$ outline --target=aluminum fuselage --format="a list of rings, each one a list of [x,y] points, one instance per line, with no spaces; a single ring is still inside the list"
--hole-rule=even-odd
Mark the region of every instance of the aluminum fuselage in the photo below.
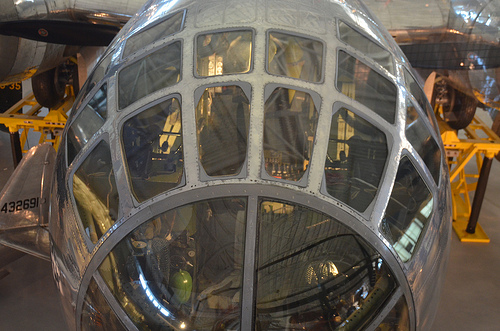
[[[256,272],[259,243],[262,202],[273,201],[306,207],[313,211],[326,215],[356,234],[378,252],[396,280],[396,287],[375,316],[363,327],[376,328],[402,298],[408,308],[410,330],[429,329],[435,313],[447,260],[451,222],[449,181],[444,149],[432,118],[427,118],[426,111],[407,87],[404,75],[412,70],[392,38],[359,1],[295,1],[226,1],[150,1],[125,26],[111,44],[81,93],[68,121],[56,162],[56,172],[52,192],[50,229],[53,270],[70,326],[76,330],[87,329],[82,323],[90,284],[96,283],[118,318],[126,328],[135,329],[134,322],[108,287],[102,269],[105,260],[138,226],[167,211],[215,198],[226,199],[238,197],[246,201],[246,231],[243,238],[244,246],[239,325],[243,331],[255,328]],[[383,133],[387,153],[376,192],[365,208],[355,208],[328,193],[325,171],[331,120],[342,109],[348,109]],[[179,100],[182,110],[182,175],[175,187],[150,197],[140,199],[134,192],[135,183],[132,175],[124,126],[148,108],[172,98]],[[317,128],[311,142],[312,149],[303,176],[296,180],[286,180],[266,170],[267,158],[264,148],[266,112],[269,98],[278,86],[311,95],[317,110]],[[250,110],[246,148],[240,170],[227,175],[210,175],[200,153],[199,127],[194,113],[204,90],[222,86],[237,86],[247,96]],[[391,195],[396,186],[399,164],[409,159],[433,198],[430,213],[409,258],[403,258],[381,231]],[[112,169],[119,198],[116,221],[94,241],[82,223],[75,197],[75,174],[103,140],[108,145]],[[182,49],[178,82],[145,95],[123,107],[120,103],[123,82],[119,79],[126,69],[167,45],[167,49],[179,41]],[[251,63],[249,72],[201,76],[197,70],[197,39],[200,35],[242,30],[251,31]],[[392,123],[366,105],[338,89],[340,54],[347,54],[367,65],[376,74],[383,77],[395,90],[395,108]],[[268,67],[271,60],[268,50],[272,33],[280,33],[313,40],[323,45],[320,79],[314,82],[301,80],[289,75],[273,75]],[[71,126],[104,83],[107,87],[107,115],[102,124],[69,162],[67,147]],[[172,14],[185,10],[182,29],[168,36],[157,39],[125,57],[121,56],[129,38]],[[438,169],[431,170],[407,136],[407,108],[414,105],[428,134],[422,141],[430,139],[437,142]],[[338,22],[343,22],[391,55],[391,70],[387,70],[369,55],[339,39]]]

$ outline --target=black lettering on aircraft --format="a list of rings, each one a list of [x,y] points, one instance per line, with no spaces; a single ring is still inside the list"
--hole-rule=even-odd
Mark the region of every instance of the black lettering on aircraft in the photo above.
[[[8,202],[4,204],[0,211],[0,212],[7,213],[24,210],[36,208],[39,206],[39,197],[35,197],[37,198],[33,198],[15,201]]]

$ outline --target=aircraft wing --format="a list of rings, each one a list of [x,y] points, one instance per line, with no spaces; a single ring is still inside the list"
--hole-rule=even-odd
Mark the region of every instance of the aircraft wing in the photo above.
[[[437,85],[433,95],[428,96],[432,104],[441,104],[445,110],[444,118],[453,129],[462,129],[470,123],[478,106],[491,112],[493,118],[496,114],[495,109],[500,111],[500,1],[462,0],[417,0],[413,1],[391,0],[383,2],[375,0],[364,0],[367,5],[389,31],[408,59],[424,80],[434,71],[438,74]]]
[[[373,0],[365,0],[368,6],[380,20],[393,36],[414,67],[421,68],[463,70],[468,70],[500,67],[500,1],[496,0],[490,1],[467,0],[411,1],[391,0],[384,2]]]

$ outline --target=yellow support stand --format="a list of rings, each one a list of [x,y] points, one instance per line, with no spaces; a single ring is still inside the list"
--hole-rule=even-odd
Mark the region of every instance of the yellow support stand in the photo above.
[[[455,220],[452,224],[454,230],[461,242],[485,243],[489,243],[490,239],[489,238],[479,223],[476,226],[475,233],[473,234],[466,232],[466,229],[468,224],[468,220]]]
[[[66,113],[71,109],[75,99],[72,87],[67,85],[66,90],[66,95],[61,106],[56,109],[50,109],[47,115],[43,117],[39,116],[42,108],[35,99],[34,95],[31,94],[21,100],[4,113],[0,115],[0,124],[4,124],[8,128],[11,133],[22,131],[20,135],[20,142],[23,154],[27,152],[25,146],[28,138],[28,134],[30,130],[36,131],[41,133],[39,144],[46,142],[51,143],[57,151],[60,143],[61,135],[67,119]],[[23,108],[27,106],[31,108],[23,113]],[[49,133],[52,137],[48,137]]]
[[[472,209],[469,193],[476,190],[480,170],[483,163],[483,157],[492,158],[500,151],[500,138],[476,116],[468,127],[464,129],[467,139],[460,139],[455,130],[451,129],[444,121],[439,121],[440,129],[450,170],[450,177],[453,205],[453,227],[456,233],[462,242],[476,242],[487,243],[491,241],[478,223],[474,235],[466,232]],[[476,157],[476,171],[467,173],[465,167],[474,156]]]

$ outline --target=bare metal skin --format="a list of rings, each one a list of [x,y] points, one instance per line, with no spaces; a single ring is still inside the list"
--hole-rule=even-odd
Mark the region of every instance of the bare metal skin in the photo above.
[[[449,180],[444,151],[430,106],[403,55],[386,30],[356,1],[316,1],[307,4],[293,1],[151,1],[121,29],[83,87],[70,116],[57,157],[47,157],[50,152],[41,148],[33,157],[55,165],[54,177],[44,182],[51,191],[51,200],[30,200],[22,189],[9,187],[1,194],[0,207],[6,219],[14,219],[22,212],[45,216],[42,211],[50,202],[50,219],[47,227],[53,271],[70,327],[77,330],[258,329],[392,329],[425,330],[431,327],[448,257],[451,218]]]

